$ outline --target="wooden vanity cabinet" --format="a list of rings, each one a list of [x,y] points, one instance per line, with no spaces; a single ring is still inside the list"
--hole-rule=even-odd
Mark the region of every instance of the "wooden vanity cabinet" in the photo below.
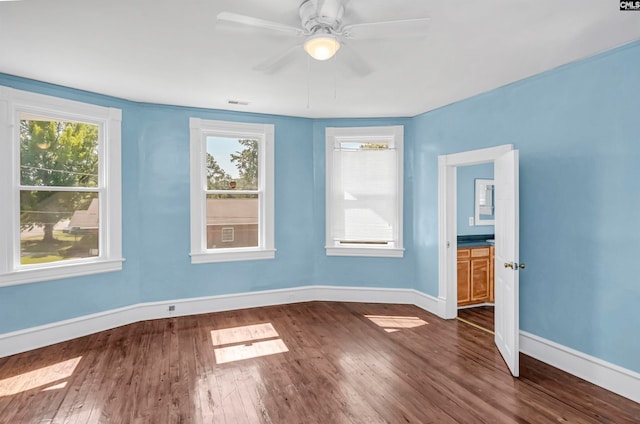
[[[494,302],[493,275],[493,246],[479,246],[481,247],[463,248],[458,249],[457,269],[458,271],[458,306],[463,306],[476,304]]]

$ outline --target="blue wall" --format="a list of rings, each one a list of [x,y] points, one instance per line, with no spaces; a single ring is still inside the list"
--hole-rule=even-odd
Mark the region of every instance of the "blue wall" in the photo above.
[[[413,200],[410,195],[404,198],[403,219],[405,250],[404,258],[364,258],[325,256],[325,249],[325,144],[325,127],[383,126],[390,125],[405,125],[404,138],[405,160],[404,175],[405,193],[411,189],[412,169],[406,164],[409,158],[407,151],[413,144],[414,135],[411,129],[411,120],[404,118],[388,119],[339,119],[317,120],[313,124],[314,172],[314,182],[313,197],[315,214],[314,223],[313,254],[317,265],[316,284],[396,288],[412,288],[414,283],[416,258],[412,246],[413,227],[412,223],[413,209]]]
[[[520,150],[520,258],[528,267],[520,273],[520,297],[521,329],[635,371],[640,371],[640,314],[640,286],[634,265],[640,252],[640,129],[637,122],[640,115],[640,42],[623,47],[419,116],[414,118],[415,142],[414,167],[425,171],[413,176],[429,196],[415,197],[415,214],[420,217],[437,216],[436,187],[437,155],[512,143]],[[418,268],[417,287],[431,294],[437,294],[437,224],[430,221],[419,241],[419,257],[430,259]]]
[[[0,74],[0,84],[20,89],[97,104],[121,108],[123,112],[122,157],[123,181],[123,254],[126,260],[123,271],[119,272],[0,288],[0,333],[17,330],[112,309],[137,303],[294,287],[315,284],[380,287],[413,287],[415,268],[411,245],[412,223],[412,199],[405,201],[405,237],[410,245],[404,259],[326,257],[324,253],[325,237],[324,188],[325,150],[324,127],[331,126],[411,125],[411,119],[381,119],[313,121],[308,119],[135,103]],[[189,255],[189,117],[275,124],[275,230],[276,260],[191,265]],[[405,128],[405,144],[412,145],[412,133]]]
[[[20,89],[122,109],[123,241],[124,270],[119,272],[0,288],[0,333],[7,332],[99,312],[137,303],[291,287],[312,284],[316,281],[314,249],[309,236],[314,230],[314,182],[312,121],[305,119],[134,103],[4,75],[0,75],[0,84]],[[213,264],[191,265],[189,254],[189,117],[275,124],[275,226],[276,260]]]
[[[494,234],[494,225],[479,225],[469,226],[469,217],[474,217],[475,222],[475,179],[493,179],[493,164],[482,164],[478,165],[457,167],[457,235],[467,235]]]
[[[640,85],[637,80],[640,67],[640,42],[620,48],[425,114],[405,119],[376,119],[316,120],[134,103],[0,74],[1,85],[123,109],[123,248],[126,261],[122,272],[0,288],[0,334],[141,302],[320,284],[378,287],[411,287],[438,296],[437,265],[437,155],[512,143],[521,151],[521,259],[528,267],[521,274],[521,329],[633,370],[640,372],[640,337],[633,337],[640,325],[640,287],[634,267],[640,244],[640,189],[640,142],[637,118],[640,114]],[[191,266],[189,258],[189,143],[188,118],[195,117],[276,124],[276,260]],[[405,124],[405,193],[404,216],[405,258],[399,259],[325,257],[324,250],[324,128],[328,126],[391,125]]]

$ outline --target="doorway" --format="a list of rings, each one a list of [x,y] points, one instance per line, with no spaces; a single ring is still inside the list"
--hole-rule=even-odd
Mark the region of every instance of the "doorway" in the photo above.
[[[497,159],[513,149],[513,145],[509,144],[494,147],[440,156],[438,160],[439,174],[439,198],[438,202],[439,214],[439,298],[445,301],[444,314],[444,319],[453,319],[457,317],[457,237],[458,233],[457,222],[457,168],[459,167],[489,163],[493,163]]]
[[[457,192],[457,288],[458,320],[472,326],[493,333],[494,323],[494,263],[495,215],[493,188],[494,188],[494,162],[484,164],[456,166]]]
[[[495,205],[495,262],[493,269],[495,277],[495,343],[514,377],[519,375],[519,347],[518,276],[516,271],[525,265],[519,264],[518,243],[519,226],[518,211],[518,151],[513,149],[513,145],[504,145],[495,147],[440,156],[438,160],[439,260],[439,299],[444,302],[443,318],[448,319],[456,318],[458,314],[458,291],[457,258],[458,249],[457,234],[457,168],[463,166],[493,163],[496,192]],[[503,263],[504,267],[495,265]]]

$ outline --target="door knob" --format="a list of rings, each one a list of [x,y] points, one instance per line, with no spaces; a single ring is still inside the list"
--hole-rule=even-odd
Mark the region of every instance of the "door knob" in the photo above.
[[[514,264],[509,262],[508,263],[504,263],[504,267],[507,268],[515,269],[514,268]]]
[[[524,263],[520,263],[519,266],[520,269],[525,269],[525,265]]]

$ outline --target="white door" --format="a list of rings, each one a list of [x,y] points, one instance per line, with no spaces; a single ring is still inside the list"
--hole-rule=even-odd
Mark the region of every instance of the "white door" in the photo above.
[[[494,175],[495,185],[495,296],[495,343],[514,377],[518,377],[519,373],[519,234],[519,160],[518,150],[513,150],[503,155],[495,161]]]

